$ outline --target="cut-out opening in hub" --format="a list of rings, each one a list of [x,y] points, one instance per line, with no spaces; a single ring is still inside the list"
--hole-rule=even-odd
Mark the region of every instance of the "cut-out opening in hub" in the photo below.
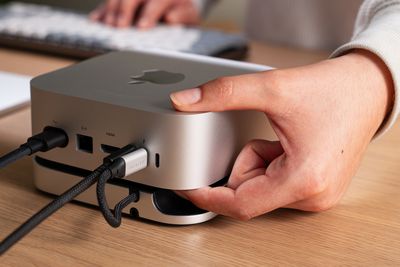
[[[79,134],[76,135],[77,145],[77,150],[88,153],[93,153],[93,139],[92,137]]]

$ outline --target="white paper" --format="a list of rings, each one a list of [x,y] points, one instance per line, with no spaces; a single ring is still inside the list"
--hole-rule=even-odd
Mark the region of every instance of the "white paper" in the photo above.
[[[28,105],[30,101],[30,83],[31,77],[10,73],[0,71],[0,116],[12,111],[18,108]]]

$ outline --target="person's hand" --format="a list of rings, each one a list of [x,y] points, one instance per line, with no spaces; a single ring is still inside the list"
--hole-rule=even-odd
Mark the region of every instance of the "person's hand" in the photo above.
[[[156,25],[161,20],[165,20],[166,23],[173,24],[197,24],[200,19],[200,13],[194,4],[192,0],[108,0],[102,4],[90,14],[90,18],[95,21],[101,21],[111,26],[122,27],[127,27],[136,21],[136,25],[140,28],[150,28]]]
[[[389,72],[384,64],[374,55],[366,51],[358,50],[344,56],[308,66],[284,70],[276,70],[242,76],[221,78],[195,89],[191,89],[172,94],[171,98],[176,109],[188,112],[238,110],[257,110],[265,113],[280,141],[254,140],[244,147],[237,159],[226,187],[204,188],[196,190],[178,192],[199,207],[220,214],[246,220],[281,207],[310,211],[322,211],[333,207],[343,195],[358,167],[368,145],[391,108],[393,93],[393,83]]]

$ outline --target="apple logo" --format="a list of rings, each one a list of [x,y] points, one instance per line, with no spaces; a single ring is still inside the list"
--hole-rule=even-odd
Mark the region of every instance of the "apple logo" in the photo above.
[[[185,78],[184,74],[179,73],[175,73],[157,69],[153,69],[151,70],[147,70],[143,71],[143,74],[134,76],[131,76],[131,80],[128,84],[142,84],[147,82],[157,84],[172,84],[180,82],[184,80]]]

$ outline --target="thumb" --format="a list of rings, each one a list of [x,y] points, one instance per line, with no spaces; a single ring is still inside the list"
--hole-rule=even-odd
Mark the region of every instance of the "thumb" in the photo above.
[[[268,113],[275,101],[274,100],[276,94],[269,83],[268,79],[270,71],[257,73],[237,76],[219,78],[203,85],[198,88],[189,89],[171,94],[170,97],[175,108],[180,111],[193,112],[209,111],[242,110],[256,110]]]

